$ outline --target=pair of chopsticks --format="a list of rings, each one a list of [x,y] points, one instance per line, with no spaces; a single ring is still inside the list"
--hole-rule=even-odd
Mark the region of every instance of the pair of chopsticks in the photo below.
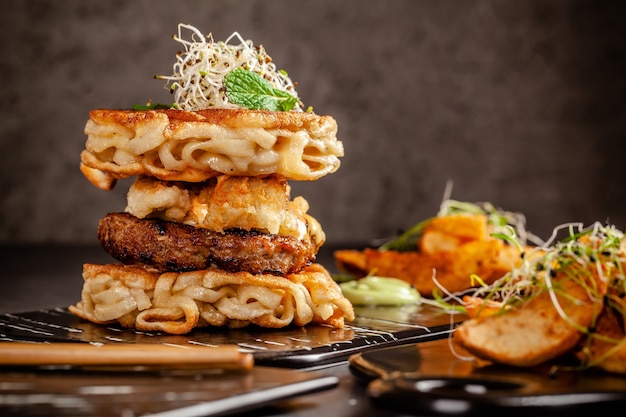
[[[204,346],[182,346],[151,344],[106,344],[98,345],[78,343],[37,343],[15,342],[0,342],[0,365],[23,366],[45,366],[49,365],[86,366],[188,366],[237,370],[248,370],[252,368],[254,363],[252,354],[240,352],[236,345],[222,345],[214,347]]]

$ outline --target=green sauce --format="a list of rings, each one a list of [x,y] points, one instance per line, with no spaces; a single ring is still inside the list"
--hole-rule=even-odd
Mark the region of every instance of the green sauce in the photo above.
[[[354,305],[371,305],[398,306],[418,302],[420,299],[420,295],[408,282],[396,278],[368,276],[360,279],[341,283],[340,287],[345,297]]]

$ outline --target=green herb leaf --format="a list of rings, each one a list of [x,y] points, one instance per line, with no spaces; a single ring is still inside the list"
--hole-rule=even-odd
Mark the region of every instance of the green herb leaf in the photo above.
[[[167,104],[156,103],[154,104],[149,103],[144,105],[137,104],[133,105],[132,109],[136,111],[143,110],[167,109],[171,109],[176,107],[175,105]]]
[[[284,91],[274,88],[271,83],[256,73],[242,68],[237,68],[229,73],[224,79],[224,84],[226,87],[226,95],[231,102],[240,106],[250,109],[256,109],[278,111],[289,111],[296,105],[298,101],[296,97]]]
[[[417,224],[401,234],[401,235],[387,242],[379,247],[380,250],[392,250],[400,252],[408,252],[417,250],[417,244],[422,235],[425,228],[432,219],[433,218],[428,218]]]

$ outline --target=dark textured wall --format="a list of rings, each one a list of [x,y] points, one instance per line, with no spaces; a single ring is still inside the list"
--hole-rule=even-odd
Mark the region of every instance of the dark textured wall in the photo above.
[[[289,70],[306,105],[312,105],[317,113],[335,116],[346,153],[339,171],[318,181],[293,184],[293,195],[304,195],[327,232],[329,243],[364,242],[389,235],[436,212],[448,180],[453,181],[453,198],[472,201],[490,201],[503,208],[525,212],[529,229],[544,236],[558,223],[573,221],[609,221],[626,228],[626,164],[622,163],[626,134],[626,15],[623,1],[403,1],[399,0],[219,1],[51,1],[24,0],[4,3],[0,18],[0,242],[94,242],[97,220],[109,211],[123,211],[128,182],[121,182],[112,193],[97,190],[83,178],[77,166],[85,138],[82,130],[90,108],[124,108],[148,100],[167,102],[172,100],[153,75],[169,73],[178,45],[170,39],[179,22],[190,23],[222,40],[236,29],[245,37],[264,45],[279,67]]]

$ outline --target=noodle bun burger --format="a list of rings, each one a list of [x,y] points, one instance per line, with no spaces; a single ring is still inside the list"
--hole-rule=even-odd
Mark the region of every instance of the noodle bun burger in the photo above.
[[[338,170],[344,147],[336,137],[337,125],[333,118],[304,110],[288,74],[276,68],[264,49],[234,33],[227,41],[216,42],[193,27],[181,24],[175,39],[185,47],[177,56],[172,76],[162,76],[176,99],[172,106],[148,105],[129,110],[92,110],[86,125],[87,144],[81,155],[81,171],[91,183],[102,190],[111,190],[119,179],[133,177],[124,211],[107,215],[99,221],[98,236],[102,246],[118,263],[83,265],[84,282],[80,301],[68,308],[73,314],[97,324],[118,324],[124,327],[182,335],[198,327],[213,326],[242,327],[250,324],[270,328],[319,323],[340,327],[354,318],[353,309],[325,268],[314,261],[326,237],[318,221],[308,214],[309,205],[304,198],[290,196],[289,180],[314,180]]]

